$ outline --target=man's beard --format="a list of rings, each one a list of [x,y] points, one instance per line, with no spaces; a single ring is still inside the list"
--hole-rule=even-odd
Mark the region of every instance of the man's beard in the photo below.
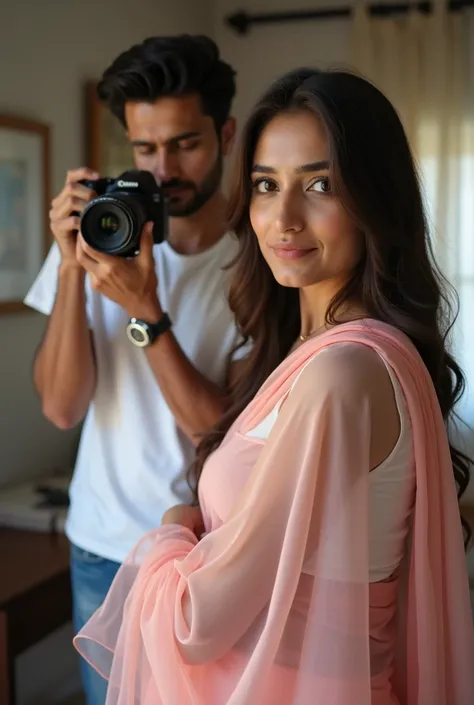
[[[170,217],[188,217],[196,213],[206,204],[219,188],[221,183],[223,171],[223,161],[221,149],[214,164],[202,182],[198,185],[194,182],[175,179],[162,183],[163,189],[178,188],[186,189],[193,194],[191,198],[181,203],[177,201],[173,203],[173,199],[171,197],[168,203],[168,213]]]

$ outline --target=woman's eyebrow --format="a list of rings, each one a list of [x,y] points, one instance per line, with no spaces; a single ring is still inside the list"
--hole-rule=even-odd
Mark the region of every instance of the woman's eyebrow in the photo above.
[[[329,162],[326,160],[322,160],[302,165],[302,166],[295,168],[295,173],[308,173],[321,171],[329,169]],[[252,173],[272,174],[276,173],[276,169],[272,167],[264,165],[259,164],[255,164],[252,168]]]

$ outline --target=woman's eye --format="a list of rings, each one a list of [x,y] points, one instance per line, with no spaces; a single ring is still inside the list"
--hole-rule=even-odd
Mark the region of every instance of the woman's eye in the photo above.
[[[321,193],[331,193],[331,187],[329,177],[321,177],[311,184],[309,190],[315,191]]]
[[[268,179],[261,179],[253,183],[253,189],[258,193],[263,193],[261,194],[273,192],[276,188],[276,184]]]

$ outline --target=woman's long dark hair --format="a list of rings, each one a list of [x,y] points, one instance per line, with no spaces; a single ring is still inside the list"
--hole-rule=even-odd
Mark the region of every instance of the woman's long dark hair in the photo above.
[[[192,474],[197,483],[206,459],[218,446],[232,423],[255,395],[262,384],[290,351],[300,332],[299,294],[297,289],[284,287],[278,284],[261,253],[249,219],[251,188],[250,174],[256,146],[263,129],[278,114],[304,110],[312,112],[322,121],[330,146],[332,188],[354,220],[356,227],[365,237],[365,254],[349,282],[332,301],[327,314],[328,323],[337,323],[337,312],[346,301],[358,302],[370,317],[393,325],[405,333],[415,344],[432,378],[444,419],[448,422],[463,391],[465,383],[462,371],[448,351],[447,339],[457,313],[457,297],[435,265],[416,167],[399,117],[390,102],[371,84],[357,75],[339,71],[321,71],[304,68],[288,74],[279,80],[265,93],[252,112],[244,128],[237,155],[230,198],[230,221],[241,245],[235,263],[229,301],[244,340],[252,339],[253,346],[242,373],[229,390],[229,406],[224,416],[199,444]],[[459,498],[469,483],[470,460],[451,444],[450,449]]]

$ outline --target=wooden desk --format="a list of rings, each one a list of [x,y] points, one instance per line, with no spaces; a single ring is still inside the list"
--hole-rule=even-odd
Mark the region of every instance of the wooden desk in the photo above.
[[[0,528],[0,705],[15,705],[15,689],[14,664],[16,656],[71,619],[72,611],[69,572],[69,545],[65,536]]]

